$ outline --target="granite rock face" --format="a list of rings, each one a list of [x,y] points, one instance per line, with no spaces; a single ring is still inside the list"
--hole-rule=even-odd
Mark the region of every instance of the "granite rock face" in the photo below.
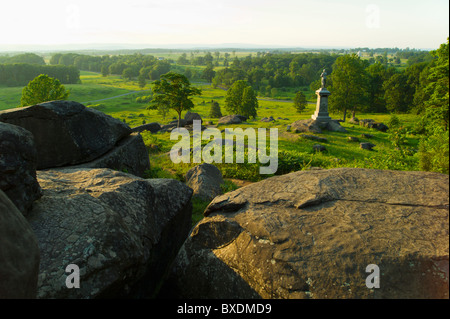
[[[139,133],[133,133],[122,139],[114,148],[98,158],[86,163],[58,168],[53,168],[56,170],[61,169],[84,168],[108,168],[132,174],[139,177],[143,177],[146,171],[150,169],[150,164],[148,155],[148,151],[142,137]]]
[[[161,130],[161,126],[160,124],[156,122],[151,122],[153,123],[149,123],[138,126],[132,129],[133,132],[138,132],[149,131],[152,133],[156,133]]]
[[[348,131],[339,124],[339,122],[335,120],[331,120],[327,122],[322,122],[312,119],[307,119],[305,120],[297,120],[291,124],[291,131],[297,133],[301,132],[308,133],[306,132],[313,133],[322,133],[322,130],[325,129],[329,131],[342,132],[344,133]]]
[[[38,171],[38,179],[43,190],[42,198],[36,201],[28,220],[38,240],[41,256],[37,298],[54,298],[151,297],[156,294],[170,264],[173,260],[191,228],[192,205],[190,201],[192,194],[192,190],[179,181],[162,179],[146,180],[132,175],[106,169],[66,169],[68,170]],[[80,289],[67,289],[65,281],[69,274],[64,271],[69,264],[76,264],[80,270]]]
[[[0,299],[29,299],[36,298],[40,255],[39,249],[36,237],[26,219],[1,189],[0,192]]]
[[[449,266],[449,176],[437,173],[389,171],[348,168],[302,171],[270,178],[215,198],[205,211],[205,218],[196,225],[177,256],[168,285],[176,296],[184,298],[420,298],[449,298],[448,274]],[[372,264],[379,266],[380,287],[368,289],[366,281],[371,273],[365,270]]]
[[[117,142],[131,133],[131,129],[126,124],[92,108],[87,108],[82,104],[71,101],[53,101],[26,107],[0,111],[0,121],[22,127],[29,131],[33,134],[38,154],[37,169],[43,169],[83,163],[96,159],[113,148]]]
[[[244,116],[238,115],[228,115],[221,117],[218,121],[217,126],[224,125],[239,124],[248,119]]]
[[[26,215],[32,206],[33,202],[41,196],[41,191],[36,178],[37,154],[32,133],[20,127],[0,122],[0,190],[3,190],[22,214]]]
[[[222,194],[221,184],[225,183],[224,182],[221,171],[215,166],[207,163],[203,163],[194,167],[187,172],[185,177],[187,185],[193,189],[193,195],[198,197],[205,201],[211,201],[215,197]]]

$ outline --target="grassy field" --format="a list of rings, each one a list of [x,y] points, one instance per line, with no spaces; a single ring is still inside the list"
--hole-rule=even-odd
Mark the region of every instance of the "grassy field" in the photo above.
[[[402,151],[395,149],[391,141],[390,134],[348,123],[341,123],[349,132],[343,133],[325,131],[321,134],[313,134],[327,139],[326,143],[319,143],[326,147],[326,152],[315,152],[312,146],[318,142],[303,138],[299,134],[288,132],[286,126],[297,120],[310,118],[315,109],[315,101],[310,101],[306,110],[300,114],[296,113],[291,101],[260,98],[257,118],[251,119],[241,125],[229,125],[228,128],[278,128],[278,169],[275,175],[318,167],[324,168],[347,167],[406,170],[416,170],[418,166],[417,150],[419,142],[419,137],[411,133],[406,134],[407,142]],[[125,81],[119,76],[102,77],[101,74],[90,72],[81,72],[82,84],[65,85],[71,91],[69,99],[93,107],[126,123],[132,127],[151,122],[168,123],[176,117],[176,112],[170,112],[164,120],[155,110],[146,110],[146,104],[136,103],[136,97],[149,94],[149,83],[142,90],[135,81]],[[174,164],[170,159],[168,153],[177,140],[170,140],[170,133],[161,133],[153,134],[144,131],[142,135],[149,150],[151,169],[147,173],[148,178],[173,178],[183,181],[185,173],[197,163],[187,163]],[[255,182],[273,175],[260,175],[259,170],[259,163],[247,163],[241,164],[234,163],[228,164],[215,163],[227,180],[225,190],[235,189],[240,181]],[[194,108],[190,111],[199,113],[205,121],[216,124],[218,120],[209,118],[211,100],[218,101],[225,116],[224,104],[226,92],[223,88],[214,88],[204,83],[195,83],[202,91],[202,95],[194,97]],[[0,87],[0,110],[16,107],[20,104],[22,87]],[[401,123],[411,131],[417,120],[416,116],[409,114],[398,115]],[[390,114],[356,114],[359,119],[370,118],[380,122],[388,123]],[[193,223],[198,221],[207,203],[195,199]],[[360,149],[358,143],[348,141],[349,136],[358,137],[361,142],[371,142],[377,146],[371,151]],[[261,118],[271,116],[277,120],[273,122],[261,122]],[[333,119],[340,119],[342,114],[330,114]],[[361,134],[372,134],[373,138],[364,138]],[[203,145],[209,142],[204,140]]]

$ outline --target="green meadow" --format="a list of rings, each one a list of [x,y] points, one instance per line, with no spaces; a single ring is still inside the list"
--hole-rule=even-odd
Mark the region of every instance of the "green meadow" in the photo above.
[[[287,131],[287,126],[298,119],[308,119],[315,111],[315,99],[311,99],[305,111],[298,115],[291,100],[278,100],[262,97],[259,101],[258,116],[238,125],[229,125],[228,128],[278,128],[278,169],[275,175],[314,168],[356,167],[377,169],[418,170],[418,160],[417,152],[420,136],[413,134],[417,116],[410,114],[401,114],[397,115],[402,125],[407,128],[406,143],[401,149],[394,147],[390,134],[348,123],[341,123],[349,132],[343,133],[325,131],[321,134],[314,135],[327,138],[327,142],[318,142],[304,138],[299,134]],[[97,109],[134,127],[147,123],[156,122],[164,125],[177,117],[175,112],[169,112],[165,119],[155,110],[148,110],[146,104],[136,102],[136,97],[149,95],[150,82],[142,90],[136,81],[125,81],[119,76],[103,76],[97,73],[82,71],[81,76],[81,84],[65,85],[70,91],[69,99]],[[149,152],[151,168],[147,173],[147,178],[173,178],[183,181],[185,173],[199,163],[184,163],[174,164],[168,155],[171,149],[179,140],[171,140],[171,133],[155,133],[143,132],[142,135]],[[215,163],[222,173],[227,182],[224,186],[224,191],[233,190],[243,183],[254,182],[274,175],[260,175],[259,166],[267,164],[248,163],[245,156],[245,163]],[[194,85],[202,89],[202,95],[194,97],[194,107],[191,111],[199,114],[213,128],[219,119],[209,117],[211,101],[217,101],[221,107],[222,114],[227,115],[224,107],[226,90],[221,88],[214,88],[208,83],[194,82]],[[0,110],[17,107],[20,103],[22,87],[0,87]],[[359,119],[373,119],[377,121],[387,123],[391,116],[387,114],[356,114]],[[207,203],[195,199],[193,223],[198,221]],[[358,142],[350,142],[347,138],[351,136],[356,137],[362,142],[370,142],[376,145],[372,151],[360,149]],[[325,152],[317,152],[312,148],[316,143],[326,146]],[[261,117],[274,117],[275,122],[261,122]],[[342,114],[330,114],[333,119],[340,119]],[[371,134],[372,138],[362,137],[362,134]],[[204,139],[202,146],[210,142]],[[313,97],[312,92],[308,92],[308,96]],[[271,150],[267,149],[267,155]]]

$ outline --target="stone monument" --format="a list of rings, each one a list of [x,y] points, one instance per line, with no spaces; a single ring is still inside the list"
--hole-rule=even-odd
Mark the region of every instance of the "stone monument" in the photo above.
[[[315,113],[311,116],[312,119],[317,121],[320,122],[329,122],[331,121],[331,117],[329,116],[328,109],[328,97],[332,93],[326,89],[326,76],[327,74],[325,69],[324,69],[321,75],[321,88],[315,92],[318,95],[316,109]]]

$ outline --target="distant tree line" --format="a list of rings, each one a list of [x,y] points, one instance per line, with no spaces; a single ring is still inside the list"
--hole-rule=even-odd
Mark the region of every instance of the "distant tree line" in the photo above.
[[[57,79],[64,84],[75,84],[80,82],[80,72],[76,67],[70,66],[55,66],[21,63],[15,63],[13,64],[0,64],[0,85],[13,86],[19,86],[26,85],[33,79],[41,74],[45,74],[53,78]]]
[[[353,117],[357,111],[380,113],[406,113],[425,114],[427,103],[431,95],[430,84],[436,71],[436,65],[439,60],[437,50],[414,56],[419,58],[417,63],[409,63],[405,69],[400,69],[381,62],[370,63],[370,60],[362,59],[355,54],[342,55],[337,58],[331,69],[328,88],[332,93],[329,106],[331,111],[342,111],[345,119],[347,109],[352,112]],[[318,88],[317,82],[313,89]]]
[[[24,54],[20,54],[12,56],[0,56],[0,64],[11,64],[20,63],[33,64],[44,65],[46,64],[44,58],[36,54],[32,53],[22,53]]]
[[[109,55],[97,56],[86,55],[74,53],[56,53],[51,57],[50,62],[51,65],[57,65],[74,66],[80,70],[97,72],[101,72],[104,77],[110,74],[121,75],[126,79],[138,78],[139,81],[145,84],[144,80],[155,80],[159,79],[161,75],[170,71],[171,66],[169,61],[165,60],[161,60],[151,55],[145,55],[138,53],[130,55],[119,55],[113,56]]]
[[[233,83],[239,80],[243,80],[250,84],[255,91],[262,96],[268,95],[273,88],[296,88],[304,86],[309,86],[314,81],[318,79],[323,68],[330,69],[338,55],[321,53],[320,54],[308,53],[297,54],[285,53],[280,54],[266,53],[260,53],[256,57],[248,56],[242,59],[234,58],[230,66],[216,72],[212,81],[214,86],[221,85],[229,88]]]

